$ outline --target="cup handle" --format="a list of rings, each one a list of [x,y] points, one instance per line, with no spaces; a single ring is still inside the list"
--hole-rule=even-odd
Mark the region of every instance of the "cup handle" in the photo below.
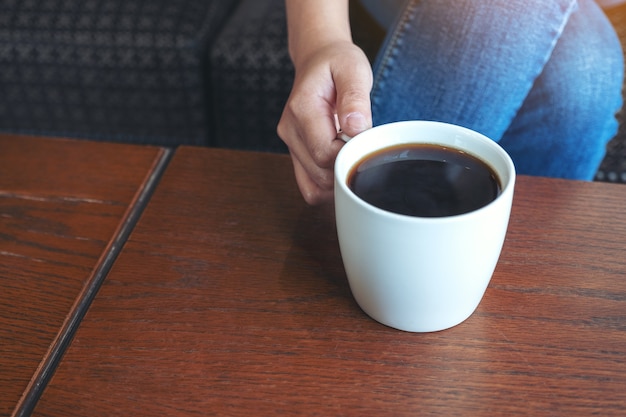
[[[339,139],[345,142],[347,142],[353,138],[349,136],[342,132],[344,131],[340,130],[337,133],[337,139]]]

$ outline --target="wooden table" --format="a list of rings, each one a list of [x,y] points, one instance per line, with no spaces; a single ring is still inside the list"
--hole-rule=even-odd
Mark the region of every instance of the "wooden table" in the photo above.
[[[330,206],[308,208],[298,194],[288,156],[179,147],[133,233],[104,282],[53,377],[34,410],[33,416],[276,415],[545,415],[623,415],[626,409],[626,186],[519,177],[509,232],[500,262],[483,301],[474,315],[457,327],[437,333],[413,334],[390,329],[368,318],[353,301],[341,263]]]
[[[7,416],[15,409],[37,399],[42,381],[48,377],[81,317],[116,250],[115,245],[127,230],[151,182],[151,176],[164,156],[164,150],[156,148],[16,136],[0,135],[0,416]]]

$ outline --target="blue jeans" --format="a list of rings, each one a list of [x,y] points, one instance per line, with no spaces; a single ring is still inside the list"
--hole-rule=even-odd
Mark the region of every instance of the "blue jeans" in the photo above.
[[[621,88],[624,70],[622,50],[614,30],[599,6],[592,0],[487,0],[475,1],[439,0],[361,0],[389,30],[374,66],[374,84],[372,92],[372,108],[375,125],[399,120],[416,119],[435,120],[458,124],[478,131],[498,142],[510,153],[520,174],[592,180],[604,156],[607,142],[616,134],[618,125],[615,114],[622,106]]]

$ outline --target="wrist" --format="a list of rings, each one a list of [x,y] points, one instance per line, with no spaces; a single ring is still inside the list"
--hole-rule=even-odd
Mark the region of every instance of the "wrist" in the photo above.
[[[332,44],[346,42],[352,43],[347,0],[286,0],[287,12],[289,54],[296,68],[314,54]]]

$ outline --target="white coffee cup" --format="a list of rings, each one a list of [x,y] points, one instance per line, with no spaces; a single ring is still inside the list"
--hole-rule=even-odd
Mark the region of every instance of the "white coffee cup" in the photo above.
[[[431,332],[452,327],[466,320],[477,308],[487,288],[499,258],[507,230],[513,197],[516,172],[511,158],[496,142],[479,133],[456,125],[427,121],[406,121],[377,126],[354,137],[342,148],[335,162],[335,206],[338,237],[343,261],[352,293],[358,304],[369,316],[390,327],[413,332]],[[439,145],[460,150],[480,159],[493,169],[500,181],[501,193],[495,200],[483,207],[468,213],[445,217],[417,217],[398,214],[380,209],[359,198],[347,185],[348,177],[353,168],[365,157],[375,152],[395,145],[417,143]]]

